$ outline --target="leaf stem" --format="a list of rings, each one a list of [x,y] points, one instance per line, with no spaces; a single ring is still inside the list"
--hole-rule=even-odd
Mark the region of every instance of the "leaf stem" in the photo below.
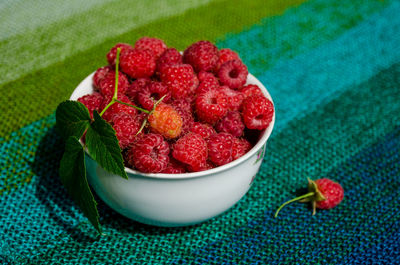
[[[116,76],[115,77],[115,88],[114,92],[113,99],[117,99],[118,86],[119,72],[119,59],[121,48],[117,48],[116,58],[115,67]]]
[[[99,115],[102,116],[107,109],[113,104],[115,103],[115,101],[113,98],[108,104],[101,112]]]
[[[279,212],[282,208],[288,204],[293,202],[296,201],[306,198],[310,197],[315,195],[315,192],[309,192],[309,193],[302,195],[286,202],[279,207],[274,216],[275,218],[277,217]]]
[[[126,105],[139,110],[140,111],[141,111],[147,114],[150,114],[150,111],[147,110],[137,106],[129,104],[130,103],[126,103],[117,99],[115,99],[115,102],[119,102],[118,103]]]
[[[117,100],[118,94],[118,89],[119,71],[119,58],[121,49],[119,48],[117,48],[116,58],[115,67],[115,87],[113,96],[111,100],[107,105],[101,112],[99,115],[100,115],[100,118],[108,108],[116,102],[118,102],[118,98]]]

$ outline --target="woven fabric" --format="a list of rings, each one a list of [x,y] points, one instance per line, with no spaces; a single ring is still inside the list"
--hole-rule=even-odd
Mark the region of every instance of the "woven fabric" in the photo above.
[[[250,1],[205,0],[199,1],[138,1],[129,5],[124,1],[20,1],[0,2],[0,49],[1,53],[0,108],[0,264],[400,264],[400,2],[395,0],[370,0],[336,1],[332,0]],[[181,49],[198,40],[208,39],[221,48],[227,47],[237,51],[252,73],[267,87],[275,103],[276,121],[261,168],[247,194],[227,212],[206,222],[194,226],[177,228],[162,228],[144,225],[121,216],[97,198],[101,224],[106,235],[99,237],[61,185],[58,169],[63,150],[63,142],[54,129],[56,105],[67,98],[84,77],[106,63],[105,54],[117,42],[132,42],[144,35],[162,38],[168,45]],[[285,207],[277,218],[272,217],[280,204],[293,197],[307,185],[306,177],[313,179],[325,177],[339,181],[345,189],[345,198],[339,206],[327,211],[319,211],[314,217],[306,204],[294,203]]]

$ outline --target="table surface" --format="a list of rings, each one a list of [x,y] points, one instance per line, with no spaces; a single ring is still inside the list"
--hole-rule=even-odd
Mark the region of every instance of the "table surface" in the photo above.
[[[0,263],[13,264],[400,264],[400,33],[400,1],[357,0],[351,1],[322,0],[254,1],[201,0],[197,1],[158,0],[129,3],[121,0],[111,1],[35,1],[22,0],[1,2],[0,7],[1,96],[0,103],[0,166]],[[100,221],[106,236],[99,237],[61,185],[58,174],[59,162],[63,152],[63,142],[54,130],[56,106],[68,97],[83,78],[106,63],[105,53],[117,42],[132,43],[143,35],[161,38],[170,46],[181,50],[196,41],[204,39],[212,41],[220,48],[226,47],[237,51],[252,73],[267,87],[275,103],[276,121],[260,171],[245,197],[226,213],[199,225],[181,228],[159,228],[140,224],[119,215],[99,200]],[[314,217],[305,204],[294,203],[284,208],[276,220],[273,215],[278,206],[307,185],[307,177],[315,179],[326,177],[340,182],[345,189],[345,198],[339,206],[330,210],[319,210]]]

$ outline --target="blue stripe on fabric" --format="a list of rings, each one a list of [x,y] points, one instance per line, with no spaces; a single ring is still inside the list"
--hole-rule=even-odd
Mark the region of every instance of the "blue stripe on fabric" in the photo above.
[[[257,261],[261,264],[280,264],[287,263],[306,264],[310,263],[333,264],[381,264],[384,260],[391,264],[398,259],[397,253],[399,253],[398,233],[400,229],[400,215],[392,210],[400,204],[400,154],[396,151],[400,149],[400,125],[394,130],[380,139],[374,144],[362,150],[343,164],[333,170],[327,177],[340,178],[345,191],[345,198],[341,204],[331,211],[319,211],[316,216],[310,216],[310,212],[304,205],[294,204],[286,206],[285,215],[278,218],[273,218],[274,210],[269,208],[258,220],[250,220],[247,225],[233,232],[229,238],[211,243],[204,248],[199,249],[192,253],[194,264],[220,264],[222,258],[223,248],[229,248],[231,255],[247,264],[252,264]],[[173,264],[185,264],[185,260],[179,259]],[[375,253],[385,247],[385,255]],[[335,252],[332,246],[340,246],[340,252]],[[367,210],[369,219],[362,218]],[[381,218],[389,220],[385,226]],[[370,217],[370,213],[375,213],[375,219]],[[354,185],[355,179],[362,181]],[[290,233],[290,240],[285,236]],[[327,250],[332,251],[327,256]]]

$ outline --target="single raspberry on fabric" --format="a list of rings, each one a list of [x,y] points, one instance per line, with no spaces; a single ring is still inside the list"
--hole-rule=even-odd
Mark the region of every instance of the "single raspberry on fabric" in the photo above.
[[[168,165],[167,166],[161,173],[172,174],[177,174],[186,173],[186,168],[184,164],[178,161],[171,156],[170,156]]]
[[[118,115],[116,114],[124,113],[128,114],[133,117],[136,117],[138,110],[130,106],[116,102],[115,102],[104,112],[102,118],[109,122],[113,121],[113,116]],[[127,96],[122,94],[123,95],[118,95],[118,100],[127,103],[131,105],[135,105]],[[109,96],[105,98],[104,103],[103,102],[104,107],[109,104],[113,96]]]
[[[114,68],[112,66],[108,65],[97,69],[93,76],[93,86],[97,91],[100,86],[100,81],[104,79],[104,78],[109,72],[114,70]]]
[[[164,96],[163,101],[164,103],[168,103],[171,98],[171,93],[166,86],[161,83],[162,82],[153,81],[149,81],[145,87],[141,90],[137,92],[137,100],[138,102],[144,109],[151,110],[153,109],[154,103]]]
[[[251,146],[250,142],[243,138],[235,138],[234,143],[232,149],[232,156],[233,160],[235,160],[241,157],[247,153],[252,148],[252,144]]]
[[[316,202],[316,207],[320,209],[330,209],[336,206],[343,200],[344,196],[344,191],[342,187],[339,183],[333,181],[327,178],[324,178],[315,180],[317,187],[318,191],[322,194],[325,199]]]
[[[142,37],[135,42],[134,47],[136,49],[146,49],[151,50],[154,54],[157,59],[161,54],[163,54],[166,49],[167,49],[167,45],[165,44],[163,40],[157,38],[147,37]]]
[[[120,147],[122,150],[132,145],[136,138],[136,134],[137,134],[141,126],[141,125],[136,118],[128,114],[124,113],[119,113],[115,115],[114,114],[112,121],[112,126],[116,133],[116,136],[119,142]]]
[[[226,132],[231,134],[236,137],[238,137],[242,136],[245,128],[240,112],[236,111],[229,111],[222,119],[218,121],[218,122],[215,126],[216,131],[219,132]]]
[[[213,74],[209,72],[202,71],[198,74],[199,84],[196,90],[196,94],[197,94],[209,91],[209,90],[218,89],[220,88],[219,82],[217,78]]]
[[[213,125],[227,113],[228,109],[227,97],[224,93],[218,90],[211,90],[197,95],[195,102],[195,108],[196,114],[199,120]]]
[[[218,72],[218,76],[222,84],[227,86],[232,89],[237,89],[244,85],[246,83],[248,74],[247,66],[244,64],[239,60],[232,60],[226,62],[222,64]]]
[[[138,92],[144,89],[151,80],[152,79],[146,78],[140,78],[135,80],[130,84],[125,92],[125,94],[129,97],[131,101],[135,102],[137,100],[136,96],[137,97]]]
[[[241,60],[238,54],[234,51],[228,48],[224,48],[219,50],[219,59],[217,65],[216,70],[219,70],[220,66],[224,63],[231,60]]]
[[[200,135],[205,139],[207,139],[212,135],[216,133],[215,129],[210,125],[205,123],[198,122],[194,122],[192,128],[189,130],[192,132]]]
[[[115,88],[115,71],[113,70],[109,72],[108,72],[104,78],[99,82],[99,91],[106,97],[114,94]],[[124,94],[127,89],[129,85],[129,82],[127,77],[121,72],[119,72],[118,75],[118,94]]]
[[[196,168],[203,164],[205,164],[208,156],[207,144],[201,135],[193,133],[187,133],[187,134],[179,138],[173,146],[172,151],[172,156],[179,161],[183,163]]]
[[[138,170],[145,173],[158,173],[164,170],[168,166],[170,149],[168,142],[159,134],[151,133],[144,135],[135,141],[132,146],[129,150],[126,156],[128,164],[132,166]]]
[[[282,208],[288,204],[295,201],[304,202],[310,202],[312,206],[313,211],[313,215],[315,215],[317,209],[329,209],[333,208],[339,204],[343,200],[344,196],[344,192],[343,188],[340,184],[329,179],[325,178],[318,179],[314,181],[308,178],[308,193],[305,194],[290,200],[284,203],[279,207],[274,216],[276,217]]]
[[[178,137],[182,131],[182,127],[183,123],[182,118],[179,114],[173,107],[169,105],[164,103],[159,103],[156,107],[153,113],[148,117],[148,121],[152,130],[160,134],[168,139],[172,139]]]
[[[242,114],[244,122],[247,128],[261,130],[267,128],[272,120],[274,113],[274,107],[271,101],[265,97],[257,95],[252,96],[248,97],[243,101],[242,108]]]
[[[163,68],[163,67],[171,65],[180,64],[182,64],[182,56],[180,52],[177,49],[173,48],[169,48],[164,51],[164,53],[157,59],[156,64],[156,66],[157,72],[161,72]]]
[[[256,95],[263,96],[263,92],[262,92],[261,88],[254,84],[248,84],[238,89],[238,91],[242,93],[244,98],[251,97],[249,96]]]
[[[130,45],[126,43],[117,43],[116,45],[112,47],[110,51],[106,55],[108,63],[113,66],[115,65],[115,62],[117,53],[117,49],[120,48],[120,54],[126,49],[130,49],[134,48]]]
[[[192,65],[196,72],[205,71],[213,71],[218,63],[219,57],[219,52],[217,47],[212,43],[208,41],[199,41],[194,43],[187,48],[184,52],[183,57],[183,62]]]
[[[143,49],[138,49],[132,48],[134,49],[126,49],[121,53],[120,60],[120,66],[122,71],[132,78],[138,79],[139,78],[151,77],[154,73],[156,68],[156,58],[151,50]]]
[[[193,94],[198,84],[198,80],[196,75],[193,70],[192,66],[188,64],[179,64],[166,66],[162,69],[161,75],[161,79],[162,83],[166,85],[171,92],[173,98],[178,99],[187,97],[191,94]]]
[[[234,142],[235,141],[235,137],[228,133],[223,132],[211,135],[207,141],[208,151],[208,159],[216,165],[219,166],[226,164],[232,161],[233,159],[232,155]]]
[[[91,118],[93,118],[93,111],[95,110],[100,113],[102,111],[103,107],[103,103],[104,99],[103,95],[97,92],[94,92],[94,93],[86,95],[83,96],[77,99],[80,102],[85,105],[89,112]]]
[[[227,97],[228,109],[231,110],[239,110],[242,104],[244,97],[244,96],[241,92],[228,88],[230,87],[225,86],[221,86],[220,89],[226,96]]]

